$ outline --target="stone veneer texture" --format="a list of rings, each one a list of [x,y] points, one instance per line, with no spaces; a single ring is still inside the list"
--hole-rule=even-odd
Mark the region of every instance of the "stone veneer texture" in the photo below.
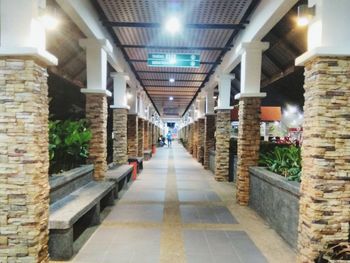
[[[193,141],[192,148],[192,156],[195,158],[197,158],[197,154],[198,138],[198,121],[197,119],[194,123],[193,128],[193,136],[192,143]]]
[[[229,147],[231,128],[231,109],[222,109],[217,111],[216,128],[216,144],[215,167],[215,179],[218,181],[228,181],[229,171]]]
[[[210,149],[214,149],[215,143],[215,131],[216,127],[215,120],[215,114],[207,114],[205,118],[204,131],[204,164],[203,164],[205,169],[209,169],[209,153]]]
[[[103,180],[107,169],[107,160],[106,162],[107,154],[107,99],[105,95],[99,94],[85,94],[86,98],[86,119],[89,121],[92,134],[92,138],[89,145],[89,161],[94,164],[94,178],[97,180]]]
[[[150,125],[148,121],[146,120],[144,120],[144,150],[148,150],[150,149],[149,140],[149,135],[150,137],[149,130],[149,125]],[[143,157],[143,152],[142,155]]]
[[[205,119],[203,118],[199,118],[198,121],[198,134],[197,151],[197,160],[198,162],[202,162],[204,155],[204,138],[205,126],[204,128],[205,123]]]
[[[154,126],[153,123],[149,122],[149,138],[148,136],[149,140],[149,149],[152,149],[153,141],[153,134],[154,134],[153,130]]]
[[[188,125],[188,150],[191,155],[193,151],[193,128],[194,124],[192,123]]]
[[[127,128],[128,110],[123,108],[115,108],[117,109],[113,109],[113,131],[114,135],[113,144],[113,162],[116,164],[126,164],[128,160],[128,156],[127,149],[128,151]]]
[[[138,118],[137,114],[128,114],[127,119],[127,149],[128,156],[137,156],[138,154]]]
[[[325,246],[349,241],[350,203],[350,95],[350,57],[339,58],[333,57],[317,57],[305,64],[305,85],[304,126],[302,152],[302,174],[300,208],[299,233],[298,247],[299,251],[298,262],[312,262],[319,255],[319,251],[323,251]]]
[[[144,123],[145,123],[144,119],[140,118],[138,118],[138,152],[137,156],[142,157],[143,157],[144,147]]]
[[[260,141],[260,110],[261,98],[241,98],[239,102],[239,126],[237,148],[237,154],[238,158],[237,162],[236,199],[240,205],[248,205],[249,197],[249,189],[250,185],[249,178],[249,166],[258,166]]]
[[[49,196],[48,171],[49,162],[48,155],[48,100],[47,73],[46,68],[29,58],[2,58],[0,60],[0,185],[0,262],[48,262],[48,230]]]

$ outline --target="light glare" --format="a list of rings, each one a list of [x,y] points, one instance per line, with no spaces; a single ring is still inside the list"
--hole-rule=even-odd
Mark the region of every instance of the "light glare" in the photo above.
[[[301,26],[306,26],[310,23],[310,19],[306,17],[298,17],[297,22],[298,25]]]
[[[50,15],[45,15],[41,17],[42,24],[43,24],[45,28],[49,30],[53,30],[57,27],[59,23],[58,19]]]
[[[165,25],[165,29],[172,34],[175,34],[180,32],[181,30],[181,24],[179,20],[175,17],[171,17],[166,23]]]

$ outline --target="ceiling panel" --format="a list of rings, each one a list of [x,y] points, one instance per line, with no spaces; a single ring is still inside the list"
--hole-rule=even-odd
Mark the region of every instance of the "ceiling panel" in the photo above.
[[[175,111],[170,107],[166,107],[169,103],[167,96],[180,96],[175,102],[180,101],[181,93],[184,97],[180,104],[176,104],[177,114],[184,113],[197,94],[214,71],[220,60],[233,45],[232,41],[239,30],[244,28],[245,20],[260,0],[124,0],[90,0],[97,10],[104,25],[114,38],[115,42],[121,49],[132,70],[143,87],[148,91],[158,110],[167,114],[167,110]],[[149,52],[160,53],[192,53],[199,54],[202,62],[209,62],[209,64],[201,64],[199,68],[149,67],[146,62]],[[184,25],[182,32],[175,36],[166,33],[163,26],[168,17],[175,14]],[[186,24],[200,25],[202,29],[186,27]],[[209,28],[218,24],[223,28],[219,29]],[[240,24],[240,29],[232,28],[232,25]],[[175,78],[175,83],[170,83],[168,78]],[[217,48],[213,50],[204,50],[209,48]],[[165,94],[157,97],[158,93]]]

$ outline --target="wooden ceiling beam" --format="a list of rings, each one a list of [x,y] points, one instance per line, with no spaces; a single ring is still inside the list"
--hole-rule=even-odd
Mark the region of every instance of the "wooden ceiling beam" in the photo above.
[[[266,80],[262,81],[261,85],[261,89],[265,88],[270,85],[279,80],[299,70],[301,70],[304,68],[302,67],[298,67],[293,64],[294,65],[290,65],[288,68],[281,72],[272,76]]]

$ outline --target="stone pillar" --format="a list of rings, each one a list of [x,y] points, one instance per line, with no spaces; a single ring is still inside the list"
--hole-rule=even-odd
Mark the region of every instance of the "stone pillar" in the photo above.
[[[114,136],[113,143],[113,162],[116,164],[126,164],[128,160],[128,148],[127,129],[128,109],[124,108],[114,108],[113,111],[113,132]]]
[[[144,126],[145,122],[144,119],[140,118],[138,118],[138,152],[137,156],[142,157],[144,153]]]
[[[204,137],[204,167],[205,169],[209,169],[209,151],[212,149],[214,149],[215,143],[215,131],[216,127],[215,120],[215,114],[207,114],[205,118]]]
[[[304,126],[302,152],[302,174],[299,223],[299,238],[298,243],[299,255],[298,262],[314,262],[320,251],[324,250],[325,246],[349,241],[350,203],[350,186],[349,182],[350,174],[350,124],[349,120],[350,106],[349,100],[350,94],[350,56],[348,57],[317,57],[305,63],[305,85]]]
[[[127,119],[128,117],[127,130],[127,148],[128,156],[134,156],[132,157],[138,156],[138,145],[139,141],[138,136],[139,131],[138,128],[138,118],[137,114],[128,114]]]
[[[231,109],[221,109],[217,111],[216,128],[216,140],[215,171],[215,179],[218,181],[227,181],[229,174],[229,143],[230,139],[231,121]]]
[[[144,120],[144,150],[148,150],[150,149],[149,142],[149,135],[150,137],[149,130],[149,122],[146,120]],[[142,155],[143,157],[143,152]]]
[[[48,262],[48,231],[49,197],[48,169],[49,165],[48,152],[48,99],[47,74],[46,67],[42,63],[29,58],[9,58],[1,57],[0,62],[0,73],[1,77],[0,88],[0,150],[0,262]]]
[[[202,162],[202,161],[204,157],[204,142],[205,124],[205,119],[203,118],[199,118],[198,121],[198,135],[197,152],[197,158],[198,162]]]
[[[192,151],[192,155],[196,160],[197,156],[198,139],[198,121],[197,119],[194,123],[193,128],[193,143],[192,147],[193,147]]]
[[[188,125],[188,150],[191,155],[193,151],[193,127],[194,123],[192,123]]]
[[[107,169],[107,160],[106,162],[107,154],[107,99],[105,94],[86,93],[86,118],[90,124],[90,128],[92,133],[92,138],[89,145],[89,161],[94,164],[94,176],[95,180],[103,180]]]
[[[239,121],[238,144],[238,150],[237,154],[238,158],[237,165],[237,181],[236,185],[237,187],[236,198],[237,202],[241,205],[248,205],[249,197],[249,167],[258,165],[259,156],[260,138],[260,106],[261,98],[245,97],[247,98],[241,98],[239,102]]]
[[[149,129],[148,133],[149,131],[148,141],[149,149],[152,149],[153,135],[153,130],[152,132],[153,128],[153,123],[149,122],[148,129]]]

